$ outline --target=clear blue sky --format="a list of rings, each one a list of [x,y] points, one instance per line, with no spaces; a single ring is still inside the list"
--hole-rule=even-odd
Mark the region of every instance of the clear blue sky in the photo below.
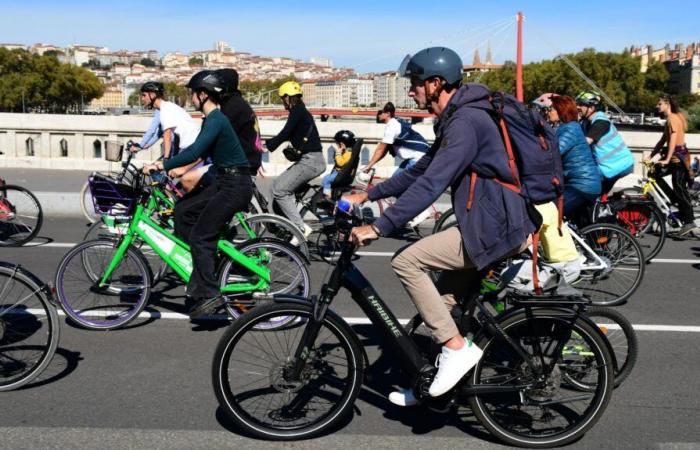
[[[161,55],[169,51],[187,52],[211,48],[214,41],[225,40],[237,50],[268,56],[286,56],[303,59],[315,56],[331,58],[337,66],[351,66],[362,72],[396,69],[403,55],[430,45],[445,45],[456,49],[467,63],[471,62],[474,48],[480,45],[483,59],[486,41],[490,41],[496,62],[515,58],[515,13],[522,8],[526,16],[524,58],[528,61],[552,58],[558,52],[573,52],[589,46],[601,50],[620,51],[631,44],[652,44],[659,47],[665,43],[700,41],[698,26],[700,1],[682,1],[674,3],[618,0],[559,2],[554,4],[548,1],[423,1],[381,2],[364,0],[344,1],[295,1],[177,0],[123,0],[119,1],[79,0],[12,0],[3,2],[0,17],[0,41],[27,44],[42,42],[64,46],[71,43],[102,45],[111,49],[157,49]]]

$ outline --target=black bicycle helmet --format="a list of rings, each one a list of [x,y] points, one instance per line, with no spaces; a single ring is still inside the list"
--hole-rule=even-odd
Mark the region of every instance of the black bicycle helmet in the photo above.
[[[334,136],[335,142],[339,142],[344,144],[347,148],[351,148],[355,143],[356,139],[354,133],[348,130],[339,130]]]
[[[438,76],[442,78],[448,83],[452,85],[461,82],[462,78],[463,62],[456,52],[448,48],[442,47],[430,47],[422,50],[413,55],[407,55],[402,62],[398,70],[401,77],[416,77],[422,81]]]
[[[165,89],[163,83],[158,82],[154,81],[149,81],[141,86],[140,91],[142,93],[151,92],[156,93],[157,96],[161,97],[164,95]]]
[[[215,71],[209,70],[204,70],[194,74],[187,84],[186,87],[194,91],[205,91],[210,94],[218,96],[225,91],[225,84],[217,74]]]

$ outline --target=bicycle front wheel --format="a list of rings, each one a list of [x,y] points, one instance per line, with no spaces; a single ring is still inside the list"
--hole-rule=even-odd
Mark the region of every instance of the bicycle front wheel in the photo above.
[[[520,348],[538,373],[534,373],[529,363],[504,340],[499,337],[486,335],[477,341],[483,352],[482,358],[471,373],[470,380],[472,385],[528,386],[511,393],[478,394],[470,397],[470,405],[476,417],[495,437],[510,445],[534,448],[546,448],[564,445],[579,438],[597,422],[605,411],[613,390],[613,376],[611,356],[601,334],[592,324],[581,318],[572,319],[571,312],[546,309],[531,309],[509,317],[500,324],[503,330]],[[571,344],[572,336],[581,341],[592,354],[593,363],[586,366],[585,383],[593,388],[592,392],[582,392],[562,382],[562,375],[577,361],[562,358],[561,349]]]
[[[54,306],[38,280],[31,274],[16,266],[0,263],[0,392],[16,389],[29,383],[42,373],[45,368],[50,364],[58,344],[60,331],[58,315]]]
[[[234,423],[244,431],[256,437],[271,440],[286,440],[307,439],[331,430],[350,413],[362,384],[363,368],[362,350],[352,329],[339,317],[329,312],[320,325],[318,336],[308,350],[308,355],[297,378],[292,376],[292,368],[297,362],[296,353],[313,312],[312,305],[282,303],[257,307],[232,324],[222,337],[215,351],[212,374],[214,390],[220,406]],[[294,325],[272,331],[259,329],[259,324],[278,320],[292,316]]]
[[[168,268],[167,264],[150,246],[140,239],[136,238],[132,245],[139,249],[147,261],[153,276],[152,285],[157,284],[163,277]],[[90,226],[84,236],[83,241],[102,239],[116,240],[127,232],[129,224],[125,223],[112,227],[107,226],[101,219]]]
[[[116,242],[112,240],[95,240],[78,244],[63,257],[57,269],[55,284],[58,300],[65,313],[76,323],[88,329],[103,330],[119,328],[136,319],[147,303],[150,295],[152,275],[143,255],[133,246],[129,247],[105,285],[100,286],[100,281],[117,251]]]
[[[645,261],[644,254],[638,243],[630,233],[621,227],[613,224],[594,224],[580,230],[579,235],[594,255],[577,241],[580,254],[586,256],[587,260],[582,266],[580,278],[572,284],[590,298],[593,304],[601,306],[615,306],[623,303],[634,293],[641,283],[645,270]]]
[[[19,186],[8,185],[0,186],[0,247],[7,246],[20,246],[32,240],[38,234],[43,222],[43,212],[40,204],[36,196],[27,189]]]
[[[96,213],[95,209],[94,202],[89,186],[89,182],[86,182],[82,187],[80,193],[80,204],[83,215],[88,221],[90,223],[94,223],[99,221],[100,215]]]
[[[596,324],[609,343],[609,349],[614,360],[614,387],[617,388],[630,374],[636,363],[638,351],[638,340],[632,325],[627,318],[615,309],[606,307],[598,307],[594,306],[587,308],[585,315]],[[576,345],[565,349],[562,356],[566,358],[572,355],[577,358],[579,367],[595,363],[589,350],[583,345]],[[563,372],[563,378],[570,384],[583,390],[591,390],[590,386],[581,381],[581,375],[586,371],[576,370]],[[572,336],[572,341],[576,340],[576,336]]]
[[[286,218],[273,214],[251,214],[246,216],[245,220],[246,224],[255,234],[256,238],[273,238],[278,239],[297,247],[306,258],[309,258],[309,250],[307,242],[302,231]],[[244,227],[234,215],[229,234],[233,243],[240,243],[249,240],[250,238]]]

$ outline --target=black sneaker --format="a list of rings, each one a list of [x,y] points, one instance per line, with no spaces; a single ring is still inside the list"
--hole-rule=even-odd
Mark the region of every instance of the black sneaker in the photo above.
[[[692,232],[697,229],[696,225],[693,223],[687,223],[689,224],[684,224],[678,232],[679,237],[680,236],[684,236]]]
[[[197,318],[205,315],[210,312],[211,312],[224,303],[224,300],[222,296],[215,296],[217,297],[205,298],[201,298],[195,302],[189,313],[190,318]]]

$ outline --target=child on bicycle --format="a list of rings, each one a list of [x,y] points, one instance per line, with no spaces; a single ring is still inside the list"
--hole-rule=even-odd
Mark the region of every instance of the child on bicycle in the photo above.
[[[335,158],[335,166],[329,174],[323,177],[322,183],[323,193],[326,199],[330,199],[332,192],[332,184],[336,178],[340,170],[349,163],[352,156],[352,148],[355,143],[355,134],[348,130],[341,130],[335,134],[334,139],[336,143]]]

